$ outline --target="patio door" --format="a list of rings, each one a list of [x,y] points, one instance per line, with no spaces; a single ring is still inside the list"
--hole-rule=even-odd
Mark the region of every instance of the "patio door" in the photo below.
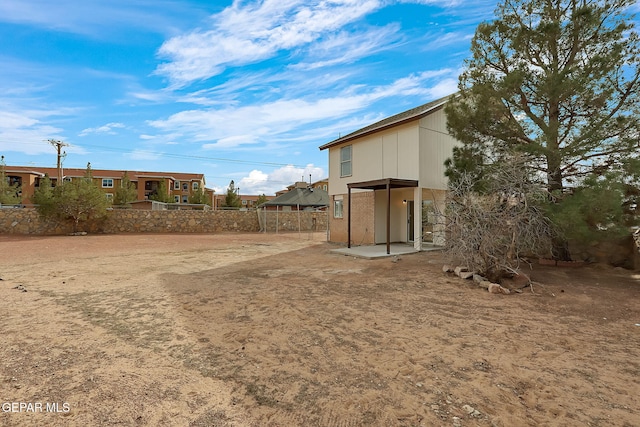
[[[408,200],[406,205],[407,207],[407,242],[415,242],[414,213],[414,200]]]

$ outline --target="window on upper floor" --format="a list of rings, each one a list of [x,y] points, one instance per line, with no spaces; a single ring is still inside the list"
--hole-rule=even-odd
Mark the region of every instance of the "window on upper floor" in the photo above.
[[[351,145],[340,148],[340,177],[352,176],[352,146]]]
[[[182,189],[183,191],[187,191],[189,190],[188,183],[189,182],[183,182],[182,185]]]
[[[113,179],[102,179],[102,187],[105,188],[113,188],[114,184]]]
[[[180,181],[176,181],[178,180],[174,181],[174,190],[180,190],[181,186],[180,188]]]
[[[199,184],[198,186],[198,182],[193,182],[192,185],[192,189],[194,190],[198,190]]]

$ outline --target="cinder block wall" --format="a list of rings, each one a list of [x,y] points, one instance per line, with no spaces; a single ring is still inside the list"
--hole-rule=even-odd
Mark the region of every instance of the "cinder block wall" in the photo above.
[[[261,230],[257,211],[206,211],[184,210],[143,211],[139,210],[114,210],[108,212],[107,218],[99,223],[81,225],[79,230],[94,233],[165,233],[169,232],[186,233],[243,232],[257,232]],[[0,209],[0,233],[5,234],[48,235],[67,234],[73,231],[70,223],[63,224],[42,220],[35,209]],[[298,226],[303,231],[326,231],[326,213],[303,211],[301,212],[282,212],[278,213],[279,231],[298,231]],[[275,222],[275,216],[268,215],[268,223]],[[274,227],[269,226],[266,231],[271,232],[276,231]]]

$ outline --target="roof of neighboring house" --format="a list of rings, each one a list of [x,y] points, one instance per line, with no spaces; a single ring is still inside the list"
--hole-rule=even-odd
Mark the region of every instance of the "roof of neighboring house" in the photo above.
[[[449,95],[389,117],[360,129],[320,146],[319,149],[323,150],[352,140],[369,134],[423,117],[443,107],[452,95]]]
[[[199,181],[204,179],[204,174],[167,172],[138,171],[122,170],[110,170],[92,169],[92,176],[95,178],[113,178],[120,179],[126,174],[131,181],[136,181],[140,178],[168,178],[179,181],[190,181],[195,180]],[[5,166],[5,173],[27,173],[41,176],[47,174],[54,179],[57,175],[57,168],[51,167],[15,166]],[[83,177],[87,169],[74,168],[63,168],[63,175],[66,177]]]
[[[314,207],[329,206],[329,197],[327,192],[321,189],[305,188],[294,188],[294,189],[274,198],[271,200],[262,204],[261,206],[293,206]]]

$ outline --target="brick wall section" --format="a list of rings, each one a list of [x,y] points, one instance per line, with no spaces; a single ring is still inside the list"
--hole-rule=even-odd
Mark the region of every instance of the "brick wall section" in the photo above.
[[[374,244],[375,232],[375,224],[374,220],[375,210],[375,193],[371,191],[353,192],[351,195],[351,203],[353,211],[351,218],[351,243],[356,245],[369,244]],[[343,197],[343,218],[333,218],[333,199],[331,200],[330,213],[330,242],[347,243],[348,230],[347,226],[348,220],[348,198],[346,194]]]
[[[241,232],[257,232],[261,230],[256,211],[204,211],[184,210],[166,211],[114,210],[108,212],[107,218],[99,224],[93,224],[89,227],[81,225],[81,230],[93,233],[165,233],[169,232],[184,233],[207,233],[236,231]],[[43,221],[34,209],[0,209],[0,233],[5,234],[45,235],[69,234],[73,229],[70,224],[58,224],[48,221]],[[322,231],[326,229],[326,212],[312,212],[302,211],[299,217],[297,212],[280,212],[278,216],[279,227],[278,231],[298,231],[298,223],[303,231]],[[274,232],[276,227],[269,227],[267,231]]]

